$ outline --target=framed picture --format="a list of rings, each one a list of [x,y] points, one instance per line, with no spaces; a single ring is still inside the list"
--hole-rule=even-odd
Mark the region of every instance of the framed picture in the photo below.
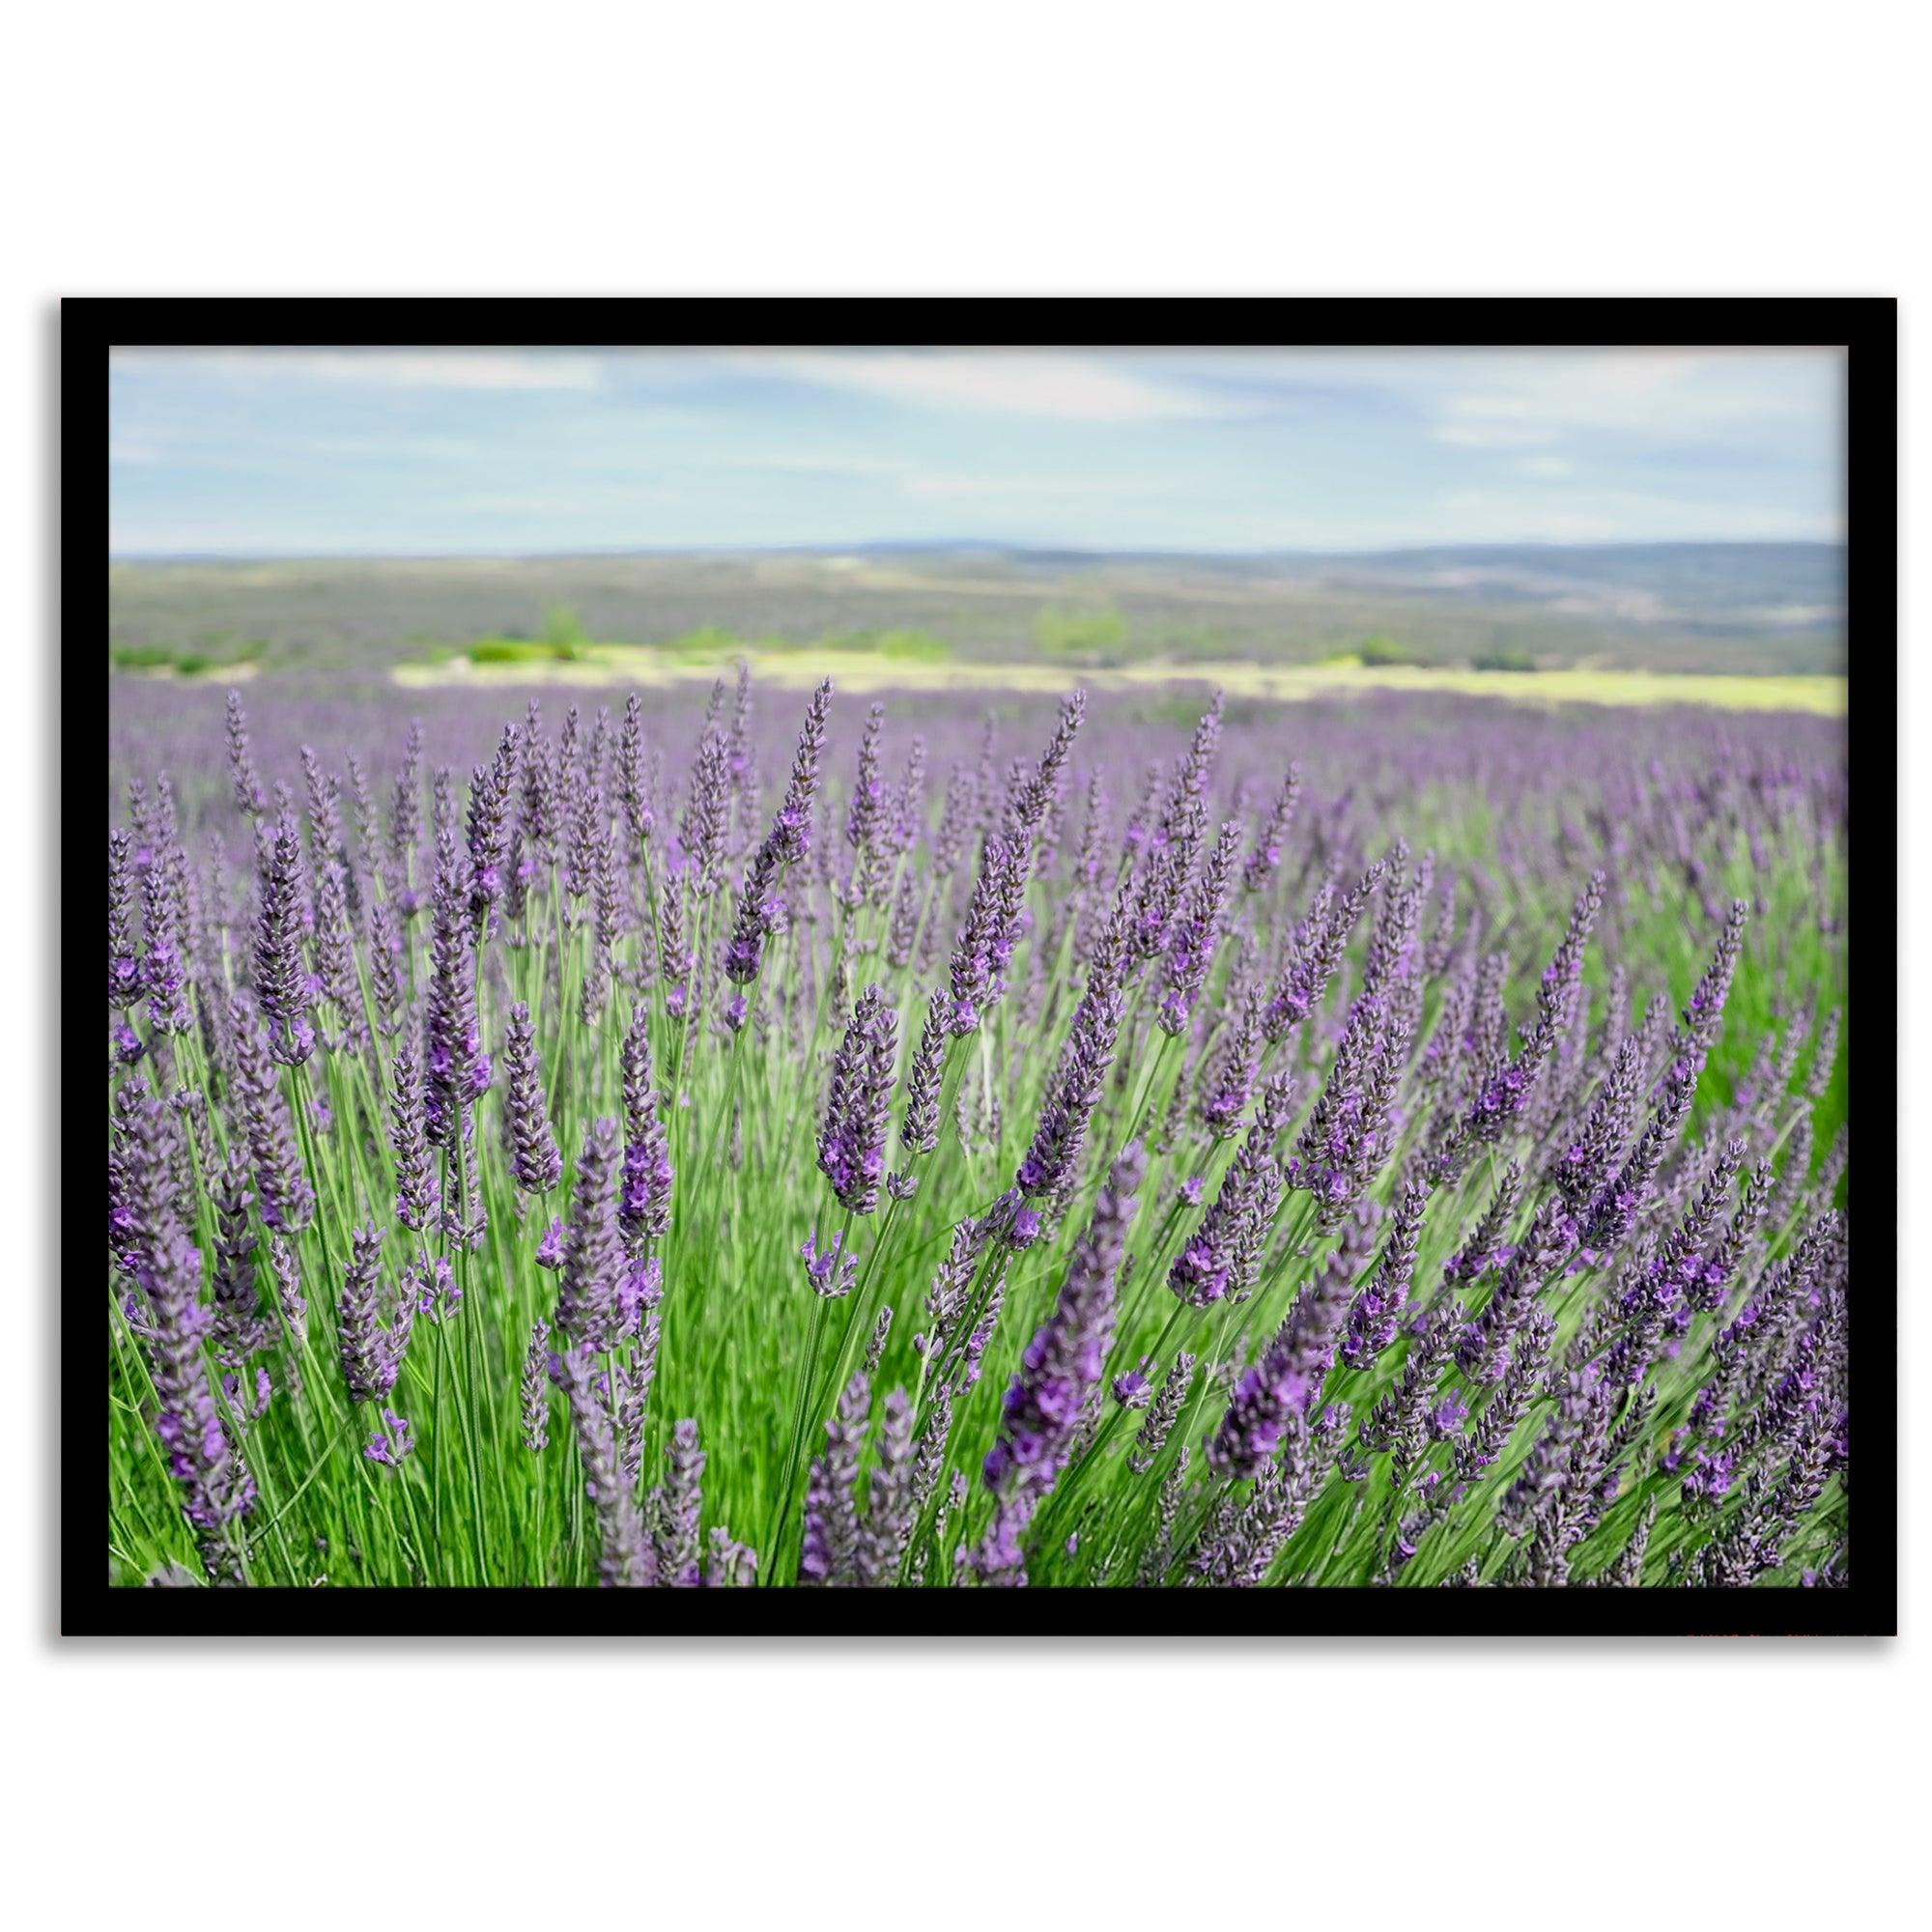
[[[107,639],[108,1292],[68,1290],[64,1318],[64,1627],[69,1633],[1876,1634],[1895,1630],[1894,900],[1895,305],[1879,300],[81,301],[62,312],[64,597],[71,666]],[[96,724],[70,706],[68,884],[76,902]],[[1866,1171],[1882,1189],[1851,1238],[1847,1142],[1854,988]],[[1849,809],[1857,784],[1862,921],[1851,951]]]

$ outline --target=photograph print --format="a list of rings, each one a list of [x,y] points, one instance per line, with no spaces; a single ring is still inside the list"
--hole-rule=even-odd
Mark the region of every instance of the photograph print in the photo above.
[[[89,1633],[1107,1634],[1871,1633],[1895,1629],[1890,1156],[1851,1284],[1848,818],[1856,720],[1889,710],[1895,591],[1894,307],[1890,302],[1089,302],[1094,343],[1034,343],[1020,302],[159,302],[93,299],[63,308],[67,623],[102,607],[94,519],[107,500],[108,1295],[67,1318],[64,1627]],[[1891,909],[1862,934],[1864,1131],[1890,1135]],[[1868,865],[1889,866],[1889,715],[1858,759]],[[102,1321],[107,1407],[78,1365]]]

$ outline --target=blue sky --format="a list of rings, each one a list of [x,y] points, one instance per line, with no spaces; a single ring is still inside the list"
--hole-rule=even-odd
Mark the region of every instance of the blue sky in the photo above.
[[[1090,549],[1367,550],[1421,544],[1840,538],[1842,355],[1831,351],[926,351],[128,350],[110,356],[110,554],[479,554],[970,539]]]

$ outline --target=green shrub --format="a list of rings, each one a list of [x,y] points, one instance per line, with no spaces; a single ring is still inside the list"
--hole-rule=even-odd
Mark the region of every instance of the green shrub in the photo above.
[[[175,663],[175,648],[167,644],[133,645],[116,644],[110,646],[110,660],[119,668],[140,670],[172,668]]]
[[[736,654],[743,649],[742,642],[733,632],[716,625],[705,625],[682,636],[666,640],[656,647],[662,650],[683,654],[717,657]]]
[[[1362,666],[1369,668],[1406,667],[1427,667],[1431,662],[1429,657],[1415,648],[1384,635],[1377,635],[1366,639],[1360,644],[1354,654]]]
[[[1042,608],[1034,620],[1034,638],[1040,649],[1056,656],[1090,656],[1122,650],[1127,641],[1126,618],[1117,608],[1070,608],[1050,606]]]
[[[468,655],[472,662],[481,665],[545,662],[559,656],[577,656],[575,649],[561,649],[548,642],[501,637],[478,639],[469,647]]]
[[[552,609],[545,617],[544,639],[554,657],[574,659],[581,655],[582,646],[588,641],[577,612],[571,607],[559,606]]]
[[[1535,672],[1539,668],[1537,661],[1528,653],[1516,647],[1492,647],[1476,654],[1470,659],[1472,669],[1517,672]]]
[[[891,629],[876,636],[873,646],[882,657],[900,662],[944,662],[952,658],[952,646],[944,639],[919,628]]]

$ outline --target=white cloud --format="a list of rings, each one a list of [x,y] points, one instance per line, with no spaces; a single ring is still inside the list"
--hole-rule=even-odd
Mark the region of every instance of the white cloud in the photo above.
[[[895,486],[899,496],[916,498],[1026,498],[1146,495],[1158,484],[1144,476],[1106,474],[1082,476],[958,471],[922,466],[908,456],[880,456],[806,448],[792,451],[764,451],[722,455],[709,461],[707,467],[875,481]]]
[[[399,389],[421,388],[496,391],[531,390],[588,390],[600,387],[601,372],[597,356],[570,352],[450,349],[158,349],[126,348],[110,352],[110,367],[121,372],[160,373],[187,370],[243,382],[270,376],[315,382]]]
[[[1577,467],[1571,460],[1559,456],[1545,455],[1527,458],[1520,466],[1523,474],[1537,479],[1557,479],[1566,478],[1574,474]]]
[[[908,458],[808,449],[711,454],[703,458],[706,467],[803,474],[864,477],[902,477],[911,467]]]
[[[1742,430],[1811,419],[1828,435],[1834,426],[1832,403],[1843,357],[1834,352],[1689,351],[1660,348],[1548,352],[1472,352],[1463,356],[1432,355],[1401,359],[1389,372],[1394,384],[1410,393],[1430,419],[1436,441],[1505,448],[1555,442],[1582,431],[1637,434],[1679,441],[1732,435]]]
[[[1528,542],[1576,543],[1660,541],[1666,534],[1673,541],[1840,541],[1845,531],[1838,518],[1760,504],[1683,500],[1633,490],[1549,493],[1469,490],[1445,493],[1418,517],[1412,542],[1522,543]]]
[[[1236,374],[1249,392],[1273,390],[1281,396],[1384,396],[1415,412],[1434,441],[1454,447],[1509,450],[1549,447],[1589,432],[1621,433],[1679,445],[1816,427],[1822,443],[1837,430],[1844,353],[1832,349],[1659,348],[1492,349],[1323,349],[1199,351],[1148,359],[1140,365],[1148,376],[1208,386]]]
[[[1060,498],[1071,497],[1115,497],[1147,493],[1146,479],[1072,478],[1042,475],[980,474],[940,471],[922,471],[909,474],[902,480],[903,495],[919,497]]]
[[[1451,420],[1437,425],[1432,432],[1435,440],[1445,444],[1483,449],[1516,449],[1541,446],[1557,440],[1558,432],[1553,426],[1497,420]]]
[[[848,351],[742,352],[722,358],[740,370],[822,385],[857,390],[922,407],[956,411],[980,411],[1084,422],[1135,422],[1228,416],[1241,409],[1181,385],[1149,379],[1122,363],[1106,357],[1019,350],[983,352]]]

